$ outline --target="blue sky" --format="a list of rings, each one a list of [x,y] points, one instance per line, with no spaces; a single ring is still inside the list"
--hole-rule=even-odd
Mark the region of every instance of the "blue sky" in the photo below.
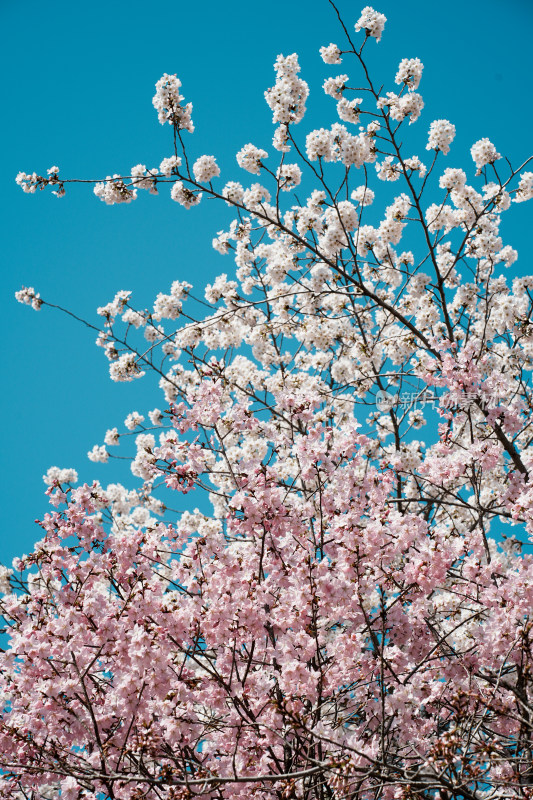
[[[107,377],[107,361],[94,345],[94,335],[51,309],[36,313],[16,303],[12,295],[22,284],[35,286],[42,296],[96,322],[95,310],[121,289],[131,290],[139,307],[147,306],[176,279],[189,280],[201,295],[203,285],[233,266],[210,248],[213,234],[223,226],[227,213],[210,202],[187,213],[162,194],[156,199],[144,194],[132,205],[107,208],[84,187],[72,188],[61,201],[47,193],[27,197],[13,181],[18,170],[42,172],[57,163],[63,176],[97,178],[116,172],[127,173],[133,164],[156,165],[171,152],[170,130],[159,125],[151,103],[156,80],[165,72],[179,74],[186,99],[193,101],[196,132],[189,140],[194,155],[216,154],[226,180],[239,177],[233,154],[249,141],[269,149],[272,128],[263,93],[273,82],[272,65],[277,53],[299,52],[303,77],[310,83],[310,120],[301,124],[302,132],[321,123],[320,111],[330,110],[323,124],[333,122],[333,103],[320,91],[323,78],[345,69],[326,67],[318,56],[318,47],[343,39],[335,16],[326,0],[271,0],[265,5],[246,1],[187,3],[165,0],[152,4],[139,0],[75,3],[64,0],[0,0],[4,123],[0,131],[5,161],[0,185],[4,226],[2,300],[4,387],[0,397],[3,417],[1,561],[28,551],[40,532],[32,521],[48,510],[41,476],[50,465],[77,468],[83,479],[132,481],[125,467],[93,465],[85,453],[133,409],[142,412],[161,402],[147,384],[112,384]],[[410,0],[385,0],[374,5],[389,18],[381,44],[371,43],[372,65],[390,90],[398,62],[404,57],[419,57],[426,66],[420,89],[427,104],[420,122],[412,128],[413,150],[421,155],[429,124],[434,118],[450,118],[458,130],[447,166],[470,166],[469,149],[474,141],[487,135],[516,166],[530,154],[532,119],[530,95],[533,4],[527,0],[450,0],[444,4]],[[527,203],[515,207],[503,230],[505,241],[519,249],[518,269],[528,271],[527,247],[531,213]],[[338,6],[351,30],[363,4],[339,0]]]

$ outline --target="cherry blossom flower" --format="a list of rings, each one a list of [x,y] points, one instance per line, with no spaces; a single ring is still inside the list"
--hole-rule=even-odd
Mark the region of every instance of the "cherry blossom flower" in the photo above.
[[[221,172],[214,156],[198,154],[178,134],[194,127],[176,75],[162,76],[153,101],[161,124],[171,124],[169,148],[157,171],[143,164],[95,183],[95,194],[107,204],[126,203],[169,182],[171,198],[188,210],[205,195],[225,213],[208,238],[228,266],[200,292],[176,275],[145,307],[126,289],[98,308],[97,341],[115,383],[151,376],[160,398],[109,421],[103,440],[87,454],[92,462],[128,463],[130,484],[79,483],[76,470],[51,467],[44,477],[52,509],[40,522],[43,534],[30,553],[0,568],[0,610],[7,639],[0,655],[0,793],[5,800],[184,798],[366,798],[373,800],[528,798],[531,767],[530,700],[532,690],[533,510],[532,468],[533,277],[514,272],[519,254],[507,240],[502,217],[533,196],[533,172],[499,165],[480,181],[475,176],[502,157],[486,138],[470,149],[477,170],[439,167],[455,136],[455,125],[441,118],[431,122],[426,150],[434,150],[428,167],[410,148],[410,133],[425,103],[417,91],[423,68],[418,58],[403,58],[395,77],[399,92],[377,92],[365,51],[369,37],[380,40],[386,17],[367,6],[354,27],[366,34],[359,45],[321,47],[325,64],[346,63],[347,74],[327,78],[324,87],[338,105],[299,134],[309,95],[296,54],[276,58],[274,86],[264,93],[274,119],[273,155],[250,141],[237,154],[238,167],[257,178],[211,185]],[[55,166],[45,173],[18,173],[17,182],[26,194],[65,188]],[[37,310],[54,305],[27,286],[15,298]],[[180,207],[174,206],[172,237],[193,235]],[[355,92],[378,103],[369,110]]]

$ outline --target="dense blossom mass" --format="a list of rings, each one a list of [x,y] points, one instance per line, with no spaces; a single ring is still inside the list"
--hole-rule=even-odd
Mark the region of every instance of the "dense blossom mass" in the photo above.
[[[191,284],[177,279],[157,294],[152,309],[136,308],[130,291],[122,291],[100,308],[97,344],[107,357],[111,380],[125,383],[155,372],[162,392],[154,408],[131,411],[123,422],[114,419],[88,457],[104,463],[118,453],[130,455],[134,486],[79,484],[75,470],[52,467],[44,477],[52,509],[41,522],[43,536],[31,553],[0,569],[0,608],[10,640],[0,655],[0,797],[6,800],[186,799],[485,800],[533,797],[533,556],[533,440],[531,432],[533,348],[533,277],[515,277],[508,271],[519,255],[500,233],[501,218],[515,203],[533,199],[533,172],[509,164],[486,137],[472,144],[470,173],[448,159],[456,130],[445,118],[426,122],[427,148],[423,159],[409,150],[409,125],[423,117],[422,63],[410,53],[379,90],[367,71],[364,52],[383,36],[386,16],[366,6],[343,44],[327,43],[319,51],[325,65],[342,65],[343,74],[327,76],[322,90],[332,99],[332,118],[301,134],[309,93],[295,54],[276,58],[274,85],[264,93],[276,126],[271,143],[245,143],[237,154],[237,177],[213,155],[191,153],[192,113],[175,74],[158,80],[154,104],[160,123],[173,126],[173,144],[158,168],[140,164],[96,183],[94,193],[107,204],[134,202],[143,192],[165,192],[192,214],[204,197],[218,199],[229,220],[212,244],[230,263],[198,299]],[[48,187],[61,197],[70,183],[55,166],[44,176],[20,172],[16,181],[29,193]],[[22,288],[16,299],[39,310],[48,304],[33,288]],[[173,512],[175,492],[192,500],[186,512]]]

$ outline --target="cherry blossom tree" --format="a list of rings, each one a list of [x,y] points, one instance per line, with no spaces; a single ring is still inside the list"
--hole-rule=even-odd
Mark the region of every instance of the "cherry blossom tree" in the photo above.
[[[295,54],[277,57],[275,83],[265,94],[275,125],[270,152],[249,142],[237,154],[240,180],[225,180],[213,154],[192,154],[193,110],[176,75],[164,75],[155,86],[154,106],[170,137],[169,156],[156,168],[139,165],[94,184],[95,196],[108,204],[133,202],[143,192],[166,192],[189,212],[207,197],[228,205],[233,220],[213,239],[213,247],[237,267],[206,288],[203,315],[190,283],[177,280],[147,309],[138,309],[126,290],[98,310],[103,327],[94,326],[113,381],[132,381],[157,374],[163,398],[148,412],[131,411],[122,430],[110,428],[88,457],[103,462],[133,437],[135,487],[78,484],[75,470],[51,468],[46,477],[52,510],[42,521],[43,536],[30,555],[0,570],[1,608],[10,642],[1,655],[0,796],[7,798],[151,798],[423,798],[479,800],[533,796],[533,558],[522,552],[533,532],[532,326],[533,277],[505,277],[518,254],[499,236],[501,214],[533,196],[533,172],[511,164],[487,138],[472,144],[473,174],[446,164],[456,130],[451,121],[431,121],[424,160],[409,150],[409,126],[420,117],[422,63],[415,57],[400,60],[393,91],[380,90],[368,71],[365,52],[382,39],[386,17],[367,6],[354,26],[339,19],[342,42],[321,48],[324,63],[343,73],[324,80],[335,120],[301,134],[309,91]],[[44,175],[20,173],[16,180],[27,193],[50,188],[60,198],[77,180],[64,178],[55,165]],[[28,286],[16,298],[38,310],[53,305]],[[192,501],[188,512],[171,511],[175,493]]]

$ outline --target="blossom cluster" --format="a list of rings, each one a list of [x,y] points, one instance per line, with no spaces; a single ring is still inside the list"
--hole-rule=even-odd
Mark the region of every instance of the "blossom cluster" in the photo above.
[[[22,289],[16,292],[15,297],[17,301],[27,305],[31,305],[34,310],[39,310],[42,305],[42,301],[39,293],[36,293],[33,287],[22,287]]]
[[[231,800],[253,797],[408,799],[421,794],[479,800],[525,796],[532,743],[522,700],[533,690],[533,560],[515,536],[496,542],[490,532],[513,523],[526,544],[533,541],[531,410],[533,406],[533,277],[512,277],[517,251],[503,239],[501,220],[514,204],[533,198],[533,171],[492,168],[501,155],[487,138],[471,146],[476,175],[447,161],[456,127],[444,118],[428,122],[427,150],[435,152],[428,167],[409,147],[407,125],[417,121],[425,104],[418,90],[424,65],[416,58],[401,59],[395,78],[399,91],[374,92],[362,50],[383,35],[386,16],[366,6],[354,28],[367,34],[359,48],[329,44],[320,49],[325,64],[347,64],[345,74],[327,78],[323,88],[337,103],[337,117],[297,137],[309,94],[296,54],[277,57],[275,85],[265,93],[275,127],[272,153],[249,141],[236,154],[241,177],[216,188],[220,168],[214,155],[192,153],[177,134],[194,128],[175,74],[158,80],[154,102],[161,123],[173,125],[177,151],[154,169],[141,164],[96,183],[95,193],[108,204],[132,201],[144,188],[153,195],[169,182],[171,198],[189,211],[205,196],[219,201],[230,218],[212,241],[228,265],[197,299],[187,281],[175,280],[146,308],[136,308],[132,293],[123,289],[97,311],[102,326],[97,339],[116,383],[156,375],[162,396],[151,409],[132,410],[121,423],[114,419],[88,459],[105,464],[116,452],[128,459],[135,486],[78,484],[76,471],[52,467],[44,477],[54,509],[41,523],[44,535],[31,554],[0,570],[0,606],[11,641],[0,655],[0,792],[6,800],[28,797],[91,800],[104,795],[129,800],[202,796]],[[24,288],[16,299],[37,309],[45,303],[33,288]],[[46,183],[34,173],[17,179],[29,194]],[[352,81],[349,57],[366,68]]]
[[[386,21],[385,15],[376,11],[370,6],[366,6],[362,11],[359,19],[355,26],[356,32],[364,29],[368,37],[369,36],[375,38],[378,43],[380,41]]]
[[[309,93],[308,84],[297,76],[300,71],[297,53],[286,57],[279,55],[274,66],[276,73],[276,84],[265,93],[265,98],[273,113],[273,122],[287,124],[301,122],[307,108],[305,104]]]
[[[43,481],[49,486],[65,483],[78,483],[78,473],[73,468],[66,468],[50,467],[47,471],[46,475],[43,476]]]
[[[194,130],[194,127],[191,116],[192,112],[192,103],[182,104],[184,97],[180,94],[181,82],[176,75],[169,75],[165,73],[156,84],[156,93],[153,98],[153,104],[158,114],[159,123],[163,124],[168,123],[174,126],[179,130],[188,130],[191,134]]]
[[[39,189],[41,190],[51,185],[56,187],[52,193],[59,198],[65,195],[64,183],[59,178],[59,167],[53,166],[47,170],[47,176],[45,177],[34,172],[30,174],[20,171],[16,177],[16,182],[25,193],[33,194]]]

